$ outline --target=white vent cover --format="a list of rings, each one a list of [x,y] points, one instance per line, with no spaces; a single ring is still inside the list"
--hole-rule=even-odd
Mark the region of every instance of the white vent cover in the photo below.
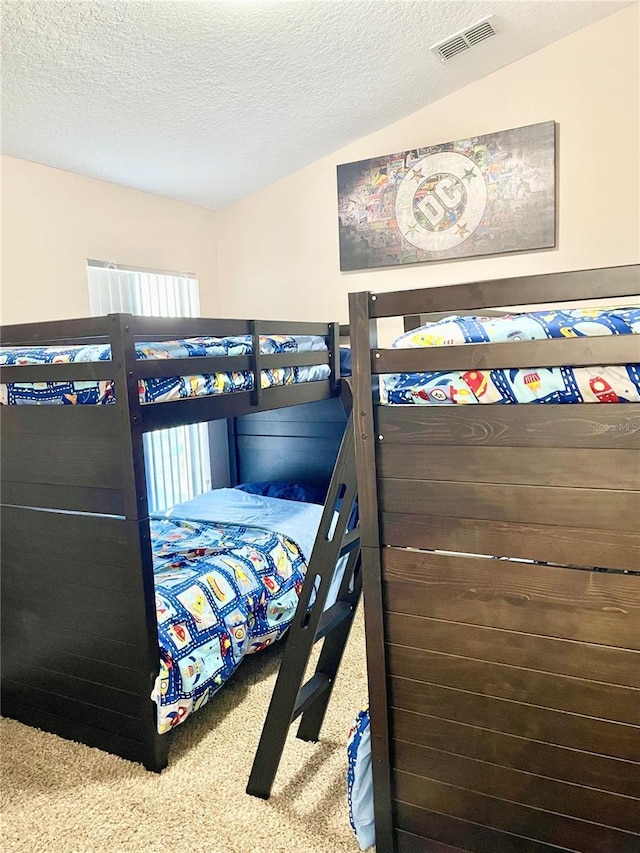
[[[443,41],[434,45],[430,49],[444,62],[450,60],[455,56],[473,47],[479,43],[495,35],[496,31],[492,21],[493,16],[490,16],[457,33]]]

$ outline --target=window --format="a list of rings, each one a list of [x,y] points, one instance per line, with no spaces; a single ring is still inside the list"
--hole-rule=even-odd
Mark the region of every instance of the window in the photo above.
[[[195,317],[200,315],[198,283],[195,275],[146,270],[89,260],[87,265],[91,313],[96,316],[119,312],[149,316],[172,317]],[[211,470],[207,424],[195,424],[144,434],[144,443],[149,512],[159,512],[211,489]]]

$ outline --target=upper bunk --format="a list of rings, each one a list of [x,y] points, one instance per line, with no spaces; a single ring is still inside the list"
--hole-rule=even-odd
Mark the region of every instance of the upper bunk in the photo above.
[[[264,320],[142,317],[123,313],[100,317],[2,327],[0,358],[0,417],[2,424],[1,461],[2,505],[25,509],[29,518],[33,508],[49,510],[47,520],[58,529],[66,517],[58,513],[114,516],[137,522],[149,515],[143,434],[151,431],[327,400],[340,394],[339,324]]]
[[[420,400],[389,393],[392,378],[400,377],[411,380],[421,375],[432,377],[458,371],[508,371],[553,368],[559,365],[569,368],[624,365],[640,361],[638,337],[610,332],[625,331],[607,327],[607,306],[584,309],[584,316],[572,318],[568,328],[553,328],[564,315],[544,306],[599,300],[613,306],[619,300],[638,296],[640,289],[640,264],[616,267],[476,282],[468,284],[375,294],[367,293],[350,294],[354,370],[361,386],[369,385],[373,389],[375,402],[390,404],[414,402],[432,403],[475,402],[425,396]],[[395,341],[392,349],[378,346],[378,319],[404,317],[405,331],[415,329],[425,322],[424,334],[405,335]],[[517,330],[530,317],[536,317],[536,334]],[[606,318],[599,329],[585,328],[597,314]],[[488,326],[503,327],[509,334],[499,330],[493,333]],[[543,309],[545,315],[526,313]],[[508,328],[505,321],[516,320]],[[538,398],[536,402],[555,402]],[[495,306],[510,306],[496,311]]]
[[[126,411],[132,424],[142,432],[230,417],[326,399],[339,393],[339,324],[264,320],[144,317],[121,313],[98,317],[7,326],[1,327],[0,392],[4,422],[18,428],[42,420],[53,432],[64,429],[70,420],[69,410],[84,411],[78,417],[90,424],[100,423],[102,428]],[[87,403],[107,405],[67,405]]]

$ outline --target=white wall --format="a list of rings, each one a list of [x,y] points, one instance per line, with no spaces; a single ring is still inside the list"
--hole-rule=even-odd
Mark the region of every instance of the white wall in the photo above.
[[[2,279],[1,300],[3,324],[89,316],[89,306],[86,263],[88,258],[162,270],[194,272],[199,276],[202,315],[220,315],[218,280],[216,214],[201,208],[13,158],[2,157]]]
[[[241,316],[251,304],[251,313],[269,318],[347,319],[347,292],[358,290],[392,290],[462,282],[486,278],[631,263],[640,261],[638,104],[638,8],[636,4],[541,50],[374,134],[368,136],[221,211],[218,222],[221,305],[224,316]],[[555,250],[340,274],[337,226],[336,164],[549,120],[559,124],[558,242]]]

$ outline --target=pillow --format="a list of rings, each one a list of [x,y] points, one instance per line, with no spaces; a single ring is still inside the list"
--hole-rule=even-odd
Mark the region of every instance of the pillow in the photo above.
[[[352,372],[351,349],[348,347],[340,346],[340,370],[341,376],[351,376]]]
[[[304,484],[289,482],[275,482],[270,481],[239,484],[234,488],[253,494],[293,501],[298,501],[319,504],[324,504],[327,488],[311,484]]]

